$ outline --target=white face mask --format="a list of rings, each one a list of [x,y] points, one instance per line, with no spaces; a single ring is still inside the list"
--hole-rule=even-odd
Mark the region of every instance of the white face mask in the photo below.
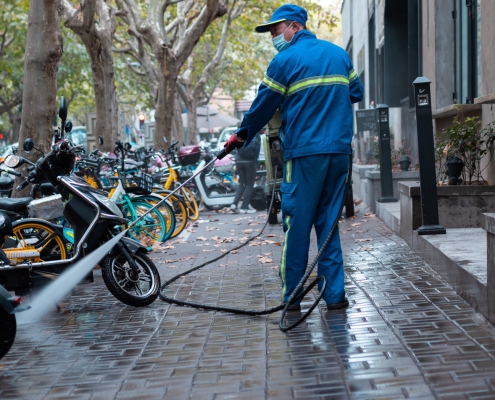
[[[291,23],[284,32],[278,35],[272,39],[272,42],[277,51],[280,52],[284,50],[290,46],[291,41],[287,42],[284,37],[285,33],[291,27],[292,23]]]

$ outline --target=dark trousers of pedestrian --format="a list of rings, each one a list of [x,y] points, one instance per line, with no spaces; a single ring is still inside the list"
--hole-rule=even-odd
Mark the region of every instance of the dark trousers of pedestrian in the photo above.
[[[339,213],[346,187],[346,180],[349,164],[349,155],[343,154],[323,154],[295,158],[286,161],[284,168],[284,180],[281,186],[284,239],[281,264],[279,273],[282,279],[282,299],[286,303],[292,293],[305,273],[308,263],[308,256],[311,230],[314,226],[316,233],[318,250],[320,250],[331,229],[335,220],[340,217]],[[344,277],[344,269],[338,224],[329,242],[322,253],[318,263],[317,275],[326,277],[327,285],[323,298],[327,304],[334,304],[342,302],[345,298]],[[320,281],[318,285],[320,292],[324,283]]]
[[[236,164],[236,169],[239,176],[237,191],[234,200],[233,204],[237,206],[242,197],[243,200],[240,209],[248,209],[253,190],[256,173],[256,162],[241,162],[237,161]]]

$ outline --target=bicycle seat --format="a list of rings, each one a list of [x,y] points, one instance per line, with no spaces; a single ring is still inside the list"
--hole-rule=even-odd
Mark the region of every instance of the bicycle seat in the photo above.
[[[21,198],[0,198],[0,210],[15,211],[21,210],[25,208],[32,200],[33,202],[33,198],[29,197],[25,197]]]
[[[8,189],[12,187],[13,183],[13,179],[7,176],[3,177],[0,177],[0,189]]]

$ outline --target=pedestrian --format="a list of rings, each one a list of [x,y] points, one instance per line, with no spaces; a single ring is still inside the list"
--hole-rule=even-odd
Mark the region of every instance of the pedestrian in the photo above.
[[[339,212],[346,190],[345,184],[350,162],[352,133],[352,104],[363,100],[363,87],[345,50],[334,44],[319,39],[306,28],[307,11],[297,5],[287,4],[276,9],[269,21],[256,27],[257,33],[270,32],[274,46],[279,52],[270,63],[257,95],[239,128],[226,145],[227,150],[249,143],[262,126],[266,125],[279,108],[281,113],[282,123],[279,133],[284,153],[284,166],[283,181],[281,185],[284,240],[280,270],[282,282],[282,299],[286,302],[300,281],[307,267],[311,230],[314,225],[317,237],[318,248],[321,248],[334,222],[340,217]],[[344,308],[349,304],[345,294],[343,259],[338,229],[336,229],[328,244],[322,253],[318,265],[318,275],[326,276],[327,286],[323,297],[328,309]],[[290,311],[300,309],[299,301],[289,307]],[[323,287],[320,280],[319,291]]]
[[[235,156],[236,171],[239,178],[236,194],[233,202],[229,208],[236,213],[238,205],[242,197],[242,203],[240,208],[238,211],[243,214],[248,213],[254,213],[257,211],[250,206],[250,202],[254,186],[256,174],[258,158],[260,151],[260,138],[258,133],[248,145],[237,149]]]

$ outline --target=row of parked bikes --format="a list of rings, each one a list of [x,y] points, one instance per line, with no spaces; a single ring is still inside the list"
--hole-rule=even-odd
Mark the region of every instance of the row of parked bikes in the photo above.
[[[123,303],[137,307],[149,305],[159,296],[160,278],[156,267],[147,254],[156,244],[178,236],[190,221],[198,219],[201,205],[210,210],[218,210],[232,204],[237,186],[229,176],[233,169],[233,159],[229,156],[217,161],[185,184],[196,169],[200,170],[215,156],[201,151],[198,146],[186,146],[179,148],[175,142],[166,151],[150,149],[140,156],[127,144],[117,142],[113,153],[102,153],[96,149],[89,154],[80,146],[75,146],[63,136],[70,132],[72,124],[67,119],[67,103],[62,97],[59,113],[62,123],[54,145],[48,155],[37,149],[32,139],[27,139],[22,146],[26,152],[37,151],[40,157],[35,163],[15,153],[7,157],[1,167],[0,188],[0,314],[0,359],[6,354],[14,341],[16,330],[15,313],[27,309],[21,305],[21,296],[52,281],[72,265],[130,226],[128,232],[99,263],[104,282],[110,292]],[[16,189],[21,190],[31,184],[30,197],[11,198],[15,180],[7,175],[21,176],[17,169],[27,165],[27,175]],[[259,186],[253,197],[253,206],[259,210],[266,209],[266,197],[263,189]],[[93,271],[84,278],[86,282],[93,282]]]

